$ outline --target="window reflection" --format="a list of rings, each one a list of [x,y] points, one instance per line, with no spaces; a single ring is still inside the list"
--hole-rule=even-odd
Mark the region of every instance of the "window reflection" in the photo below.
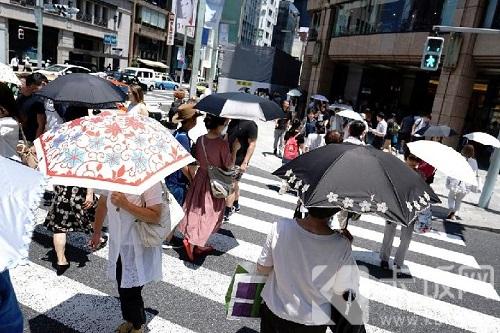
[[[452,22],[457,0],[357,0],[337,6],[337,13],[332,36],[354,35],[380,33],[420,31],[427,31],[431,30],[433,25],[437,25],[446,23],[448,25]]]

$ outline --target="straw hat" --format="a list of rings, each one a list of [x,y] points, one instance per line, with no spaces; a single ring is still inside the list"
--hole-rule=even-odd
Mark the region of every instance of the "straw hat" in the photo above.
[[[176,113],[172,118],[172,122],[174,123],[178,123],[192,118],[202,116],[202,114],[197,110],[193,108],[195,104],[185,103],[187,104],[183,104],[178,107],[178,111]]]

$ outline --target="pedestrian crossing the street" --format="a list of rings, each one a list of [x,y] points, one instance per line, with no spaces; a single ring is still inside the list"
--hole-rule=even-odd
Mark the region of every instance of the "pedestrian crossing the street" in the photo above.
[[[173,101],[173,91],[165,90],[155,90],[147,92],[144,96],[144,99],[146,104],[151,107],[156,107],[157,109],[160,105],[166,105],[170,106],[170,105]]]
[[[405,263],[410,274],[395,279],[392,273],[381,269],[378,254],[382,241],[385,222],[377,217],[363,216],[361,220],[349,225],[349,229],[354,238],[353,253],[362,273],[360,293],[369,300],[369,320],[366,332],[376,333],[397,332],[500,332],[500,298],[488,272],[468,250],[467,243],[460,231],[444,230],[438,224],[433,232],[414,235]],[[242,262],[255,263],[272,224],[281,217],[291,218],[298,198],[291,194],[278,195],[280,180],[261,170],[252,167],[241,181],[240,212],[234,214],[209,241],[216,251],[189,264],[182,249],[165,249],[162,258],[163,281],[147,285],[143,291],[147,314],[149,332],[259,332],[259,320],[226,320],[224,310],[224,298],[236,265]],[[87,236],[77,233],[68,235],[67,256],[72,265],[64,276],[57,276],[51,266],[51,234],[41,226],[36,227],[30,251],[30,264],[11,270],[12,280],[25,317],[26,332],[111,332],[122,321],[115,283],[106,279],[108,247],[92,253],[86,248]],[[44,214],[39,213],[37,222],[42,223]],[[396,236],[394,247],[399,244]]]

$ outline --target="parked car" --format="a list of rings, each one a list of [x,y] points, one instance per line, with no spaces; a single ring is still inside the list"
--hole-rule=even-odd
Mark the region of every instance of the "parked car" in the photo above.
[[[90,75],[90,70],[86,68],[79,66],[72,65],[66,64],[54,64],[44,69],[40,69],[35,72],[37,72],[45,75],[49,80],[53,80],[60,76],[73,73],[89,73]]]
[[[130,76],[130,75],[134,76],[143,84],[147,86],[147,90],[151,90],[152,91],[155,87],[155,74],[154,70],[146,68],[132,67],[128,67],[124,69],[123,73]]]
[[[155,86],[157,89],[166,90],[177,90],[179,87],[179,83],[175,82],[170,76],[162,76],[161,78],[156,80],[155,85]]]
[[[148,88],[145,84],[141,83],[137,77],[133,75],[129,75],[124,73],[125,72],[121,72],[115,71],[117,72],[108,72],[107,75],[108,73],[107,79],[109,80],[121,89],[126,93],[128,93],[128,86],[132,84],[136,84],[140,86],[144,92],[145,93],[147,92]]]

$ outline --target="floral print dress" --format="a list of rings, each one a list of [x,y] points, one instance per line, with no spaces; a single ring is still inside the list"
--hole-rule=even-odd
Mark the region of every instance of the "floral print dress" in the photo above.
[[[97,202],[94,196],[94,205],[89,209],[85,210],[83,207],[87,193],[87,189],[73,186],[55,186],[54,188],[55,196],[45,221],[44,225],[49,230],[56,233],[71,232],[75,232],[76,231],[88,233],[92,232],[91,222],[93,222],[95,214],[95,210]]]

